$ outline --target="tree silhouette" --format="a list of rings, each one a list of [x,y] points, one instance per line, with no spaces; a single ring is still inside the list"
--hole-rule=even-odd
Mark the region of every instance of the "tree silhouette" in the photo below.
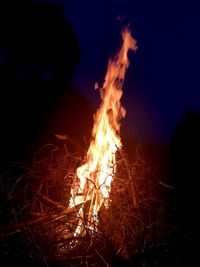
[[[3,70],[1,67],[1,79],[18,80],[50,80],[65,81],[66,83],[70,83],[75,68],[80,58],[80,49],[73,31],[71,27],[66,21],[64,14],[64,9],[62,5],[54,4],[44,4],[40,3],[36,4],[32,4],[31,9],[26,4],[24,9],[24,3],[20,2],[22,4],[16,3],[11,5],[10,3],[4,4],[1,8],[1,48],[5,55]]]
[[[80,59],[80,49],[75,35],[71,27],[66,20],[63,6],[58,4],[48,4],[42,3],[27,5],[26,1],[22,1],[12,4],[8,2],[0,4],[0,34],[1,38],[0,47],[0,98],[1,102],[0,109],[1,139],[0,137],[1,153],[1,160],[22,160],[26,158],[27,154],[34,150],[36,146],[49,141],[50,135],[57,134],[61,131],[71,135],[72,134],[77,138],[81,138],[89,129],[91,117],[91,109],[86,99],[81,95],[76,87],[72,85],[72,77],[75,69]],[[63,116],[63,120],[57,117],[57,119],[55,114]]]
[[[187,251],[184,256],[185,258],[185,266],[190,266],[186,264],[192,264],[197,258],[197,247],[198,242],[197,237],[197,233],[199,226],[199,217],[198,213],[199,207],[198,203],[199,201],[199,187],[198,187],[200,175],[199,161],[200,141],[200,114],[192,110],[188,110],[183,114],[183,118],[181,122],[177,125],[171,144],[171,168],[177,195],[178,197],[178,218],[179,224],[185,236],[186,236],[185,243],[183,243],[184,249]]]

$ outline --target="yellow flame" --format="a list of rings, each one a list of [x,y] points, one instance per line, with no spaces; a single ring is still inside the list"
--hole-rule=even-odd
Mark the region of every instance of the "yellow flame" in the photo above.
[[[103,87],[100,91],[101,99],[101,104],[94,117],[94,124],[92,134],[93,138],[88,149],[86,163],[77,169],[78,184],[72,186],[71,192],[70,207],[79,206],[78,213],[77,215],[79,219],[75,233],[75,235],[84,234],[83,222],[84,220],[84,204],[89,202],[89,208],[87,211],[87,224],[84,226],[94,230],[98,222],[98,213],[102,204],[107,208],[111,187],[111,183],[116,170],[116,150],[121,147],[121,139],[119,134],[120,126],[119,120],[125,116],[125,110],[121,105],[120,101],[122,94],[122,88],[126,71],[129,65],[128,54],[128,49],[136,50],[136,42],[131,35],[128,26],[122,32],[122,36],[123,42],[120,50],[114,59],[109,59],[107,71],[105,76],[105,80]]]

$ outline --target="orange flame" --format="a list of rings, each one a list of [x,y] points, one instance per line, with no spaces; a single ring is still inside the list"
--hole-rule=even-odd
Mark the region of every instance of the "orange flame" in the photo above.
[[[78,168],[77,171],[78,183],[72,187],[71,192],[70,207],[80,206],[79,207],[77,215],[79,219],[75,233],[75,235],[84,234],[83,222],[84,220],[84,204],[89,202],[89,209],[87,212],[87,222],[85,226],[90,229],[94,230],[98,222],[98,213],[102,204],[108,208],[109,196],[111,189],[111,183],[116,170],[116,158],[115,154],[118,148],[122,146],[119,134],[120,126],[119,120],[125,116],[125,110],[121,105],[120,101],[122,94],[122,88],[126,71],[129,65],[128,56],[128,49],[136,50],[136,42],[132,37],[127,26],[122,32],[122,37],[123,41],[122,46],[115,58],[109,60],[107,72],[105,76],[105,80],[103,87],[100,91],[101,100],[101,104],[94,117],[94,124],[92,134],[93,138],[88,149],[86,163]]]

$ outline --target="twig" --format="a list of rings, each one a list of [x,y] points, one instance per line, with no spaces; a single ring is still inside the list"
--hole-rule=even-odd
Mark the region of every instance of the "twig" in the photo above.
[[[40,254],[44,262],[47,267],[49,266],[45,257],[40,247],[37,243],[33,235],[31,229],[27,226],[29,225],[26,225],[29,232],[31,236],[32,241]]]
[[[86,256],[81,256],[67,257],[59,257],[59,261],[68,261],[79,260],[83,260],[93,258],[95,257],[92,255],[84,255]]]
[[[174,187],[163,182],[159,181],[158,183],[164,187],[172,190],[176,190],[175,189]]]
[[[16,230],[7,234],[3,234],[0,238],[0,240],[5,238],[10,237],[18,233],[21,233],[22,230],[20,229],[16,229]]]
[[[136,195],[135,190],[133,184],[133,178],[130,171],[130,167],[129,167],[126,159],[122,150],[119,150],[120,153],[124,161],[124,162],[127,172],[130,185],[132,198],[133,202],[133,206],[136,206],[137,205],[136,198],[135,193]]]
[[[38,218],[34,220],[24,222],[16,224],[12,224],[8,225],[4,228],[9,229],[16,228],[14,229],[18,228],[16,229],[24,228],[28,225],[32,225],[42,221],[45,220],[49,219],[51,217],[49,216],[45,216]]]
[[[40,193],[38,193],[38,197],[42,200],[44,200],[46,203],[51,205],[59,209],[66,210],[66,207],[64,205],[60,204],[59,203],[52,200],[46,196]]]
[[[98,256],[102,262],[105,266],[105,267],[109,267],[109,265],[105,260],[101,254],[95,249],[95,251]]]
[[[32,205],[33,210],[35,207],[36,202],[36,198],[40,192],[42,188],[44,181],[42,181],[39,186],[34,198]]]

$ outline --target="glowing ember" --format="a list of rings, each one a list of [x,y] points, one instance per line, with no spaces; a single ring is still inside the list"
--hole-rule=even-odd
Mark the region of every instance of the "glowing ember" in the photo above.
[[[70,208],[77,206],[77,217],[78,221],[75,235],[83,235],[85,227],[94,230],[98,222],[98,213],[102,204],[106,207],[108,207],[109,201],[109,196],[111,189],[111,183],[116,170],[116,158],[115,154],[117,149],[121,147],[121,139],[119,135],[120,125],[119,120],[125,116],[125,110],[121,105],[120,101],[122,94],[122,88],[125,76],[129,63],[127,54],[129,49],[136,50],[136,42],[132,37],[128,28],[125,28],[122,32],[122,36],[123,42],[120,50],[113,60],[109,60],[107,72],[105,76],[105,80],[103,87],[100,91],[101,99],[101,104],[94,117],[94,124],[92,134],[93,138],[88,149],[86,163],[77,169],[77,179],[74,183],[71,190],[71,197],[69,205]]]

